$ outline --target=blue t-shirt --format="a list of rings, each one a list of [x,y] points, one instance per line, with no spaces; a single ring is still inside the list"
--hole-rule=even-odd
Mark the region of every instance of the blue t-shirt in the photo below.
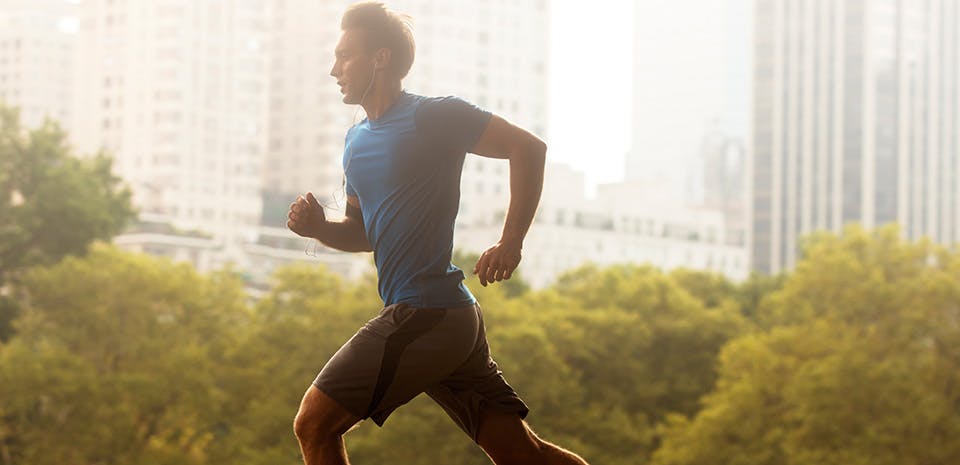
[[[347,181],[346,194],[358,197],[368,240],[373,249],[379,279],[378,288],[384,304],[406,303],[416,307],[452,307],[469,305],[477,301],[463,283],[464,273],[451,263],[454,227],[459,205],[461,173],[465,155],[485,129],[492,114],[456,97],[430,98],[403,92],[385,113],[375,120],[365,119],[348,130],[343,161]]]

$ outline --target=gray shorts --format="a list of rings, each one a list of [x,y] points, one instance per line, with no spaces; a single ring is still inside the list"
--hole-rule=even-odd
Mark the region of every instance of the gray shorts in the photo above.
[[[312,384],[361,419],[372,418],[380,427],[394,410],[424,391],[440,405],[455,422],[476,442],[478,432],[480,410],[484,408],[516,413],[524,418],[530,410],[505,380],[495,361],[491,357],[485,334],[481,310],[478,304],[457,308],[417,308],[401,303],[385,307],[338,350],[322,369]]]

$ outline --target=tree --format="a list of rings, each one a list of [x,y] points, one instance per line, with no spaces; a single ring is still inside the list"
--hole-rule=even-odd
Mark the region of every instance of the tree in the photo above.
[[[277,271],[270,293],[251,305],[230,270],[202,276],[186,265],[124,252],[100,243],[85,257],[69,257],[54,265],[31,268],[21,276],[24,311],[16,322],[17,333],[0,351],[0,463],[192,464],[196,463],[301,464],[292,423],[302,395],[325,362],[351,335],[382,308],[373,275],[349,283],[320,266],[294,265]],[[736,293],[714,276],[689,273],[682,278],[648,267],[620,266],[604,269],[585,267],[567,274],[552,288],[515,295],[503,286],[476,287],[475,277],[467,278],[482,307],[492,352],[508,380],[532,409],[528,421],[543,437],[575,450],[596,464],[631,465],[646,463],[665,433],[656,426],[672,417],[691,418],[701,409],[700,399],[715,386],[718,354],[726,343],[753,328],[742,316]],[[422,395],[396,411],[382,430],[365,421],[345,439],[356,462],[448,463],[479,465],[489,461],[432,400]]]
[[[11,286],[22,271],[33,266],[54,264],[65,256],[83,254],[90,243],[98,239],[108,239],[122,230],[136,214],[130,203],[131,194],[111,172],[111,159],[104,153],[82,159],[71,156],[64,132],[53,122],[48,120],[40,128],[28,131],[20,126],[18,110],[0,107],[0,225],[0,340],[6,339],[10,333],[9,323],[17,314]]]
[[[226,353],[237,345],[239,330],[248,326],[241,283],[227,272],[201,277],[188,265],[123,252],[102,244],[95,246],[85,258],[69,257],[53,267],[33,268],[23,276],[22,283],[26,303],[16,323],[17,335],[0,349],[0,460],[4,463],[58,464],[63,463],[144,464],[201,464],[224,438],[223,413],[233,410],[223,385]]]
[[[705,397],[703,409],[691,417],[671,416],[662,429],[665,439],[653,462],[659,465],[702,464],[915,464],[960,462],[960,444],[951,439],[960,436],[960,254],[931,245],[929,241],[903,242],[896,228],[888,227],[869,233],[853,225],[840,236],[818,234],[805,243],[805,258],[782,288],[763,302],[759,316],[766,329],[731,342],[721,356],[720,377],[716,391]]]
[[[669,272],[669,276],[681,287],[704,304],[708,308],[715,308],[720,306],[726,301],[736,298],[737,286],[723,275],[718,273],[684,268],[679,268]]]
[[[753,322],[757,322],[759,309],[766,298],[781,288],[789,275],[785,272],[778,273],[780,274],[770,276],[757,273],[751,273],[747,280],[738,285],[736,291],[736,297],[739,302],[742,314],[749,320]]]
[[[708,309],[703,301],[679,285],[673,276],[649,266],[619,265],[602,269],[592,266],[581,267],[562,276],[551,289],[522,298],[531,326],[544,328],[548,337],[582,389],[581,395],[567,398],[565,405],[556,407],[567,412],[567,416],[550,422],[550,428],[577,438],[586,457],[601,463],[643,464],[660,441],[653,427],[670,413],[692,414],[698,410],[700,397],[712,389],[716,378],[715,365],[720,350],[726,342],[746,331],[747,327],[734,298],[727,298]]]

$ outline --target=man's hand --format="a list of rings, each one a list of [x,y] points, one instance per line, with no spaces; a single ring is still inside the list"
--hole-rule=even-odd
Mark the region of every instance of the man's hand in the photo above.
[[[488,249],[483,253],[475,266],[473,273],[479,275],[480,283],[485,287],[490,283],[510,279],[513,272],[519,264],[521,259],[521,250],[522,244],[520,240],[501,239],[498,243]]]
[[[288,228],[300,236],[312,238],[317,238],[320,230],[326,222],[324,210],[312,193],[308,192],[305,199],[303,196],[298,196],[295,202],[290,205],[287,224]]]

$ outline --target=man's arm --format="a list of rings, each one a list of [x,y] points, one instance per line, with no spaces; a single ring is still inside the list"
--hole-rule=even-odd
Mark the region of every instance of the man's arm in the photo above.
[[[305,198],[300,195],[292,205],[289,213],[288,227],[299,235],[316,239],[328,247],[348,252],[368,252],[372,250],[366,235],[362,215],[357,197],[353,196],[347,196],[346,216],[342,221],[330,221],[326,219],[323,209],[312,193],[307,193]]]
[[[484,131],[470,152],[490,158],[508,159],[510,166],[510,199],[500,241],[483,253],[473,272],[479,275],[481,284],[509,279],[521,259],[522,242],[534,218],[542,191],[546,150],[546,144],[536,136],[498,116],[493,115]]]

